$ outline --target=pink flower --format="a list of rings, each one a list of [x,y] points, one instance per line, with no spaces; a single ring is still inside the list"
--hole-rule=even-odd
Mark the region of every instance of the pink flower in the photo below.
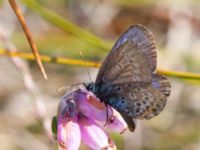
[[[127,125],[119,113],[110,106],[105,106],[105,104],[100,102],[98,98],[93,94],[84,89],[77,89],[63,96],[60,102],[58,110],[58,117],[57,115],[58,121],[57,128],[58,130],[57,135],[57,139],[59,144],[59,148],[62,149],[72,150],[76,150],[80,147],[81,140],[91,148],[97,150],[109,149],[112,150],[116,149],[115,144],[104,131],[101,127],[106,127],[112,130],[117,132],[122,133],[127,129]]]

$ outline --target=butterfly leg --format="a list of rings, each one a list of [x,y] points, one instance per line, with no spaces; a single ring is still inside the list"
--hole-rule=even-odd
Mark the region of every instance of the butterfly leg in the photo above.
[[[106,110],[106,121],[104,125],[105,127],[108,123],[109,125],[109,117],[108,106],[105,102]]]

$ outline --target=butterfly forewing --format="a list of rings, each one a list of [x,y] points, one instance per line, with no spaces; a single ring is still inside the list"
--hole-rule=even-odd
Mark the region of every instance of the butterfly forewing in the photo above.
[[[136,26],[131,26],[120,38],[113,47],[111,51],[106,58],[97,76],[96,83],[106,82],[110,80],[116,82],[122,80],[128,82],[135,82],[139,81],[144,82],[151,82],[151,74],[154,70],[155,72],[156,64],[156,53],[154,41],[151,31],[144,27],[140,25],[134,25]]]

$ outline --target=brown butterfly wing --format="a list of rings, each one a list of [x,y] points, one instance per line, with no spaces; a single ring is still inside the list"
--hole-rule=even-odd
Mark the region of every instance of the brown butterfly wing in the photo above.
[[[127,82],[125,83],[132,82],[151,82],[151,75],[153,71],[154,73],[156,66],[156,52],[154,40],[153,36],[150,30],[149,30],[143,26],[139,25],[134,25],[136,26],[131,26],[120,38],[113,47],[111,51],[106,58],[97,76],[96,83],[108,82],[108,81],[113,83],[111,84],[117,84]]]

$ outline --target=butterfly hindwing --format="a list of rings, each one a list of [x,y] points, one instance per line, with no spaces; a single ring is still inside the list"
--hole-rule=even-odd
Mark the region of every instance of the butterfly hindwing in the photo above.
[[[152,81],[151,85],[155,88],[157,89],[167,97],[169,97],[170,93],[170,90],[171,86],[167,78],[162,75],[161,75],[157,73],[156,74],[152,74]]]
[[[136,87],[128,92],[129,93],[120,94],[114,98],[110,98],[107,103],[113,107],[122,114],[125,114],[130,117],[138,119],[149,119],[159,114],[163,109],[166,103],[166,99],[165,95],[158,90],[150,86],[145,86],[147,87]]]

